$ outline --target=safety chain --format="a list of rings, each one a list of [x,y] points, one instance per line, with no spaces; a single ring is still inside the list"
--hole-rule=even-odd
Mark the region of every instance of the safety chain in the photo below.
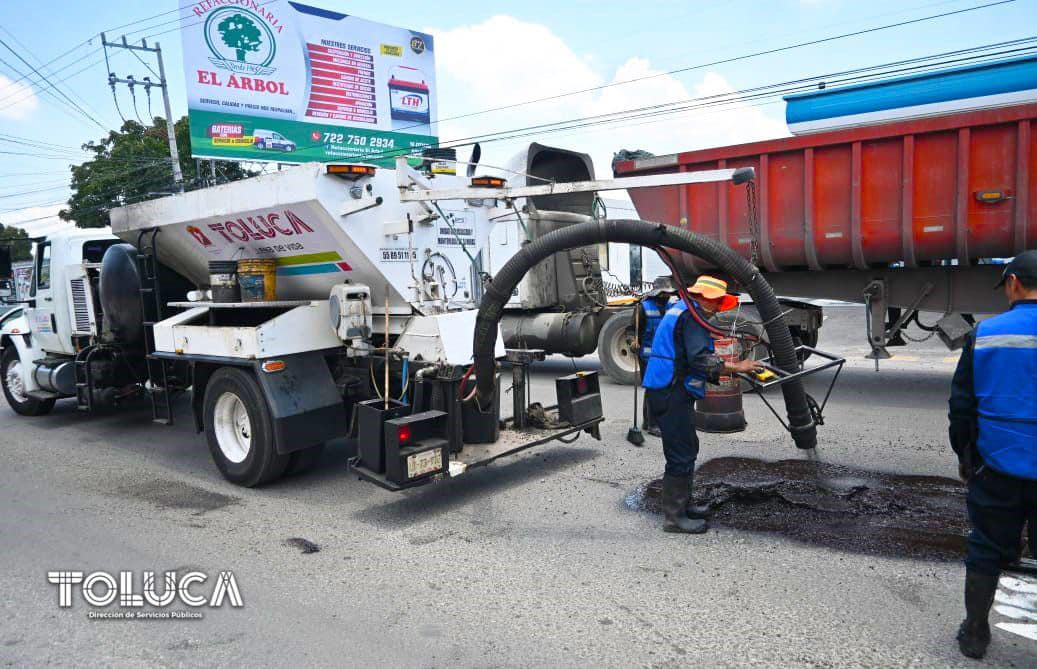
[[[751,180],[746,183],[747,213],[747,220],[750,236],[750,261],[756,267],[758,263],[758,252],[759,224],[757,208],[757,193],[755,180]]]
[[[910,335],[902,328],[900,334],[906,339],[911,342],[916,343],[922,343],[927,341],[933,337],[936,333],[935,329],[931,331],[926,335],[922,337],[918,338],[914,337]]]

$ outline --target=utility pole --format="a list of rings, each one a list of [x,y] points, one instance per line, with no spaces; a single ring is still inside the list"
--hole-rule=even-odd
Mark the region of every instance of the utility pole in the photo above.
[[[121,43],[107,41],[104,33],[101,33],[109,84],[114,96],[116,84],[120,83],[128,85],[131,95],[135,95],[133,86],[142,85],[150,100],[150,88],[159,87],[162,92],[166,119],[168,140],[174,181],[180,192],[184,192],[183,177],[175,137],[174,121],[172,115],[169,93],[160,45],[157,41],[153,48],[147,45],[146,39],[142,39],[140,45],[128,43],[126,37],[122,36]],[[158,83],[153,82],[148,75],[139,80],[130,75],[125,78],[118,77],[110,69],[107,51],[109,47],[126,49],[131,51],[142,51],[155,54],[157,61],[158,69],[157,73],[138,56],[139,60],[159,78]]]

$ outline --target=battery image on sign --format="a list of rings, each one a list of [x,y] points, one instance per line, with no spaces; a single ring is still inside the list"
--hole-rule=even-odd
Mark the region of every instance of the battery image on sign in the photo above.
[[[415,123],[426,124],[430,122],[429,88],[425,74],[419,69],[403,65],[396,65],[391,69],[388,84],[390,96],[390,115],[393,122],[393,128],[398,128]]]

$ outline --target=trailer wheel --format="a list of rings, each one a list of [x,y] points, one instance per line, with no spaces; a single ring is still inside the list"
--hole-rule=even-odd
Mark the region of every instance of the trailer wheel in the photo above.
[[[293,476],[304,473],[311,470],[320,461],[324,448],[324,444],[319,445],[295,451],[290,454],[285,476]]]
[[[211,455],[218,468],[227,480],[246,487],[252,487],[273,481],[283,474],[288,464],[289,456],[278,454],[276,450],[271,414],[256,380],[248,372],[232,367],[223,367],[213,373],[206,387],[203,411],[204,428]]]
[[[638,352],[635,346],[636,334],[633,324],[633,309],[626,309],[615,314],[607,320],[599,333],[597,351],[603,370],[614,382],[624,385],[633,385],[637,383],[637,360]]]
[[[22,365],[16,349],[11,345],[3,353],[0,363],[0,380],[7,403],[17,414],[24,416],[38,416],[47,414],[52,410],[55,404],[55,399],[37,399],[28,395],[25,389],[22,374]]]

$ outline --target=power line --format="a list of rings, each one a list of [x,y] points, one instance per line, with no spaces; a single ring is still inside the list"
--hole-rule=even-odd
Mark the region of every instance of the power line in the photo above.
[[[42,67],[47,67],[75,51],[76,50],[85,46],[89,45],[93,38],[92,37],[75,45],[60,55],[52,59],[43,65]],[[28,74],[24,74],[18,79],[13,81],[12,84],[17,84],[28,76]],[[76,63],[74,62],[60,69],[64,69]]]
[[[9,95],[5,99],[18,96],[18,99],[0,108],[0,111],[13,107],[35,97],[37,92],[30,84],[10,85],[10,87],[16,91]],[[46,94],[48,98],[58,103],[57,109],[61,111],[68,116],[76,120],[80,120],[80,115],[76,113],[74,109],[48,89],[40,89],[39,92]],[[16,74],[21,74],[20,70],[9,63],[6,59],[0,58],[0,64],[5,65],[9,69]]]
[[[99,127],[106,130],[105,126],[94,117],[83,109],[79,104],[74,101],[60,89],[59,89],[44,75],[10,46],[7,42],[0,38],[0,44],[17,57],[22,62],[26,65],[42,80],[46,82],[71,105]]]
[[[0,26],[0,30],[4,32],[19,46],[34,60],[38,63],[42,62],[40,58],[14,34],[4,26]],[[84,99],[69,87],[69,91],[83,107],[87,109],[92,113],[97,113]],[[39,68],[42,71],[47,71],[47,65],[40,65]]]
[[[13,193],[0,193],[0,199],[6,199],[18,197],[26,195],[57,190],[69,187],[67,183],[62,185],[46,188],[30,190]]]
[[[591,87],[485,109],[436,120],[430,124],[424,123],[415,124],[398,129],[402,131],[415,127],[437,124],[452,120],[456,120],[563,98],[643,81],[665,76],[671,76],[709,67],[821,44],[841,39],[892,29],[923,22],[1016,2],[1016,0],[998,0],[989,3],[884,25],[802,42],[685,67]]]
[[[932,71],[961,63],[979,59],[998,60],[990,57],[1034,51],[1035,46],[992,54],[987,54],[941,62],[937,64],[931,63],[914,67],[899,67],[934,58],[930,56],[874,66],[815,76],[696,98],[639,107],[620,111],[524,127],[519,130],[547,129],[561,124],[599,120],[603,123],[625,120],[627,114],[638,114],[628,118],[637,118],[644,115],[639,112],[662,113],[672,113],[717,104],[734,103],[757,98],[764,91],[772,91],[766,95],[783,95],[815,88],[814,82],[840,77],[850,77],[827,83],[839,85],[883,78],[896,74],[903,74],[923,70]],[[487,133],[450,140],[454,142],[479,139],[499,133]],[[960,52],[949,52],[939,56],[955,55],[972,50],[964,50]]]
[[[100,59],[94,61],[77,71],[60,79],[55,83],[62,83],[69,80],[85,71],[102,63],[104,59]],[[3,107],[0,107],[0,111],[20,103],[32,96],[34,92],[30,87],[26,95],[22,95],[15,100]],[[74,61],[66,65],[53,71],[52,76],[62,71],[80,63],[82,61]],[[0,102],[5,102],[19,95],[18,91],[0,98]],[[49,93],[51,86],[39,90]]]
[[[75,147],[68,145],[62,145],[11,135],[0,134],[0,142],[5,142],[35,147],[50,150],[66,150],[72,152],[82,151],[81,147]]]
[[[146,22],[159,17],[174,13],[178,13],[184,9],[182,6],[174,9],[163,12],[141,19],[136,20],[122,25],[106,29],[102,32],[113,32],[138,24]],[[188,17],[184,16],[177,19],[178,21]]]
[[[160,23],[144,28],[127,33],[127,35],[136,35],[143,32],[164,26],[164,25],[177,24],[192,17],[187,16]],[[186,23],[158,33],[149,34],[144,36],[145,39],[149,39],[182,29],[183,28],[199,25],[206,21],[203,20],[192,23]],[[255,6],[262,7],[276,3],[282,0],[265,0],[264,2],[260,2]],[[104,31],[107,32],[114,32],[114,30]]]
[[[1033,52],[1034,46],[920,65],[925,61],[978,52],[1036,41],[1037,36],[1025,38],[900,61],[764,85],[742,90],[639,107],[608,113],[490,132],[438,142],[439,148],[459,148],[481,142],[492,142],[518,138],[536,134],[546,134],[598,125],[613,124],[647,117],[676,114],[701,108],[735,104],[768,96],[781,96],[789,93],[815,89],[818,81],[840,84],[882,78],[908,71],[939,71],[948,65],[970,60],[985,59],[992,62],[1008,53]],[[408,151],[396,149],[361,157],[364,161],[408,155]]]

